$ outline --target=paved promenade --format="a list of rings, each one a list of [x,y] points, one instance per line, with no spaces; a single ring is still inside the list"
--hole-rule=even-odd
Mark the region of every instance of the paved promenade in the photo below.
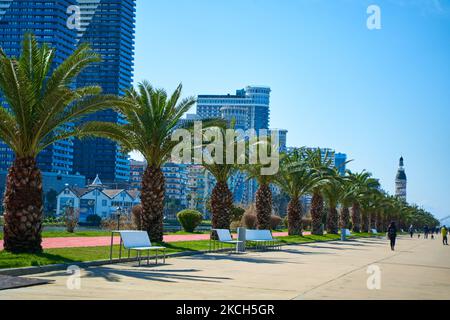
[[[95,247],[110,246],[111,241],[111,237],[80,237],[52,238],[44,238],[42,243],[43,249],[75,248],[82,247]],[[209,240],[210,236],[209,234],[191,234],[187,235],[164,235],[164,242],[169,243],[173,242],[194,241],[205,240]],[[274,233],[273,235],[276,237],[283,237],[289,235],[286,233]],[[115,236],[114,240],[114,244],[120,244],[120,238]],[[0,240],[0,252],[3,248],[3,240]],[[311,233],[305,233],[306,235]]]
[[[399,240],[397,252],[391,252],[385,239],[361,239],[348,242],[319,243],[287,247],[282,251],[251,253],[243,255],[212,254],[171,259],[163,266],[136,267],[136,263],[92,268],[82,271],[81,286],[80,290],[68,290],[67,285],[68,275],[64,272],[56,272],[40,275],[40,278],[56,280],[55,284],[14,290],[0,291],[0,299],[180,299],[338,299],[450,299],[450,247],[443,247],[440,240],[411,239],[404,237]],[[380,269],[380,290],[368,290],[367,283],[369,266]]]

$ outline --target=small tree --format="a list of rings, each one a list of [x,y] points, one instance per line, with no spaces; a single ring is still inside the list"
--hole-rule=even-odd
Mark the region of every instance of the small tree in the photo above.
[[[70,233],[74,233],[79,221],[80,212],[79,209],[76,209],[72,207],[68,207],[65,209],[64,220],[66,228],[66,231]]]

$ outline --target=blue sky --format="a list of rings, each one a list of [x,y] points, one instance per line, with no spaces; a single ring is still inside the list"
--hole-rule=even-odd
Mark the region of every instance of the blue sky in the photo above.
[[[288,142],[290,146],[312,146],[329,147],[348,154],[354,161],[348,166],[355,171],[366,169],[379,179],[386,190],[392,193],[400,155],[405,157],[408,179],[409,201],[423,206],[440,217],[449,216],[448,201],[450,194],[449,142],[450,134],[450,1],[426,0],[336,0],[181,0],[159,1],[137,0],[136,68],[135,81],[147,79],[157,86],[172,91],[180,81],[184,83],[184,95],[233,93],[237,89],[250,85],[269,85],[272,89],[271,112],[271,127],[289,129]],[[367,30],[367,6],[375,4],[381,8],[382,30]]]

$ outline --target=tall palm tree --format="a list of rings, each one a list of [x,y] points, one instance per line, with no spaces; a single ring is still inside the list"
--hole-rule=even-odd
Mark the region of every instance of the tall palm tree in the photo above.
[[[161,168],[169,159],[173,150],[178,143],[172,140],[172,134],[182,116],[195,104],[195,99],[191,97],[181,99],[182,87],[181,83],[169,97],[164,89],[155,89],[147,80],[138,84],[137,89],[132,88],[128,90],[122,106],[118,110],[125,116],[126,125],[103,124],[104,137],[118,141],[125,149],[139,151],[145,159],[147,164],[142,180],[141,198],[143,211],[142,220],[142,228],[148,232],[152,241],[163,241],[163,221],[165,190],[165,179]]]
[[[32,34],[25,34],[20,58],[9,58],[0,48],[0,93],[7,105],[0,107],[0,138],[15,152],[15,159],[8,172],[4,202],[5,213],[4,246],[8,252],[42,252],[41,240],[43,205],[42,178],[36,160],[39,153],[59,140],[96,135],[99,129],[95,124],[78,126],[72,124],[77,123],[87,115],[97,111],[117,106],[121,102],[113,96],[102,96],[100,87],[94,86],[73,89],[73,83],[78,74],[89,65],[100,60],[99,56],[90,50],[87,45],[82,45],[51,73],[55,51],[44,44],[39,45]]]
[[[370,190],[379,187],[379,183],[377,179],[372,178],[372,174],[365,171],[358,173],[353,173],[348,171],[349,178],[353,184],[353,198],[351,218],[352,218],[352,231],[357,233],[361,232],[361,203],[365,198]]]
[[[272,192],[269,185],[273,182],[274,176],[266,175],[261,175],[261,166],[257,165],[246,165],[244,169],[247,174],[247,179],[250,180],[255,179],[258,184],[258,188],[255,195],[256,208],[257,222],[257,228],[261,230],[269,230],[271,227],[270,220],[272,212]]]
[[[327,222],[327,233],[332,234],[338,234],[339,226],[339,216],[337,208],[338,204],[341,200],[345,193],[343,178],[337,169],[333,169],[330,173],[325,185],[323,187],[323,195],[327,204],[328,209]]]
[[[309,167],[304,158],[305,153],[305,149],[301,148],[282,155],[279,172],[274,176],[274,182],[283,192],[289,196],[290,200],[287,210],[289,235],[302,235],[302,224],[303,208],[300,199],[303,196],[309,193],[320,181],[320,177],[315,174]]]
[[[333,175],[332,172],[332,159],[330,155],[327,150],[323,155],[321,148],[315,149],[306,149],[306,160],[309,166],[316,176],[318,176],[322,183],[318,183],[312,190],[311,210],[312,224],[312,235],[323,235],[322,223],[324,212],[324,199],[322,194],[324,186],[329,178]]]
[[[347,175],[342,178],[341,182],[342,186],[342,193],[340,199],[340,205],[339,228],[342,229],[350,229],[350,211],[349,209],[352,205],[354,197],[353,198],[354,193],[353,189],[354,185]]]
[[[241,169],[247,173],[247,180],[256,180],[258,184],[258,188],[255,195],[257,222],[257,228],[261,230],[267,230],[271,229],[271,225],[270,221],[272,213],[272,203],[273,205],[272,192],[270,186],[270,184],[274,182],[275,178],[275,175],[266,175],[262,174],[262,169],[267,166],[260,163],[256,164],[250,164],[242,166]],[[269,137],[266,140],[258,142],[255,145],[260,148],[265,148],[270,150],[271,152],[272,148]]]

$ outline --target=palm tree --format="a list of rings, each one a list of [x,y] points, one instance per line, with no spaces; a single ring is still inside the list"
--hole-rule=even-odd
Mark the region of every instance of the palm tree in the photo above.
[[[345,192],[343,179],[337,169],[331,171],[326,183],[323,187],[323,195],[327,204],[328,209],[327,224],[327,233],[332,234],[338,234],[339,226],[339,215],[337,210],[337,206],[343,197]]]
[[[350,211],[349,209],[352,205],[354,198],[353,196],[354,192],[354,186],[352,182],[347,175],[342,178],[341,182],[342,188],[342,193],[339,201],[341,206],[340,210],[339,225],[339,229],[350,229]]]
[[[212,174],[216,181],[216,183],[212,191],[211,198],[211,205],[212,219],[211,223],[213,229],[230,229],[231,212],[233,207],[233,195],[228,186],[228,180],[238,169],[237,160],[233,163],[227,163],[226,155],[223,151],[223,157],[222,161],[203,161],[202,166]],[[215,130],[217,135],[220,135],[224,144],[224,150],[226,149],[225,143],[227,135],[226,130],[226,125],[218,123],[217,127],[212,124],[208,125],[210,130]],[[235,127],[232,122],[232,127]]]
[[[271,229],[271,225],[270,221],[272,213],[272,207],[273,201],[272,196],[272,192],[269,185],[275,181],[275,175],[266,175],[262,174],[262,170],[265,166],[259,163],[257,164],[251,164],[242,166],[241,169],[247,173],[247,180],[256,180],[258,184],[258,189],[255,194],[256,206],[257,224],[257,228],[261,230],[267,230]],[[267,148],[271,150],[271,146],[268,137],[267,139],[256,144],[259,148],[263,147]]]
[[[100,87],[94,86],[73,89],[74,80],[80,72],[92,63],[100,61],[99,56],[90,50],[87,45],[82,45],[69,57],[51,73],[55,51],[44,44],[40,46],[31,33],[24,36],[21,58],[9,58],[0,48],[0,93],[7,105],[0,108],[0,138],[15,152],[15,159],[8,173],[4,201],[5,215],[4,238],[4,246],[6,250],[14,253],[25,252],[30,253],[42,251],[41,240],[43,205],[42,182],[41,173],[37,165],[36,159],[39,153],[56,142],[74,137],[83,137],[97,135],[98,129],[95,124],[74,126],[88,114],[119,105],[120,101],[113,96],[102,96]]]
[[[316,184],[312,191],[311,211],[312,223],[312,235],[323,235],[322,223],[324,211],[324,200],[322,192],[323,188],[330,176],[332,176],[332,159],[327,150],[323,156],[321,148],[313,149],[306,149],[306,160],[309,166],[314,173],[319,179],[322,183]]]
[[[353,200],[351,218],[352,216],[352,231],[357,233],[361,232],[361,203],[367,195],[370,190],[379,187],[379,183],[377,179],[371,178],[372,174],[365,171],[358,173],[353,173],[348,171],[349,178],[353,184],[353,192],[352,196]]]
[[[126,125],[103,124],[104,137],[115,140],[122,144],[125,149],[139,151],[145,159],[147,164],[142,180],[141,200],[143,209],[142,222],[143,229],[148,232],[152,241],[163,241],[163,222],[165,191],[165,179],[161,168],[169,159],[173,150],[178,143],[172,140],[172,134],[182,116],[195,104],[195,99],[191,97],[180,100],[183,86],[179,85],[172,95],[168,96],[164,89],[154,89],[149,82],[145,81],[138,84],[137,89],[132,88],[127,91],[124,103],[119,110],[124,116],[126,121]]]
[[[308,193],[320,182],[320,178],[311,171],[306,162],[304,157],[305,149],[301,148],[282,155],[279,172],[274,176],[274,182],[283,192],[289,196],[290,200],[287,210],[289,235],[302,235],[302,222],[303,210],[300,198]]]

